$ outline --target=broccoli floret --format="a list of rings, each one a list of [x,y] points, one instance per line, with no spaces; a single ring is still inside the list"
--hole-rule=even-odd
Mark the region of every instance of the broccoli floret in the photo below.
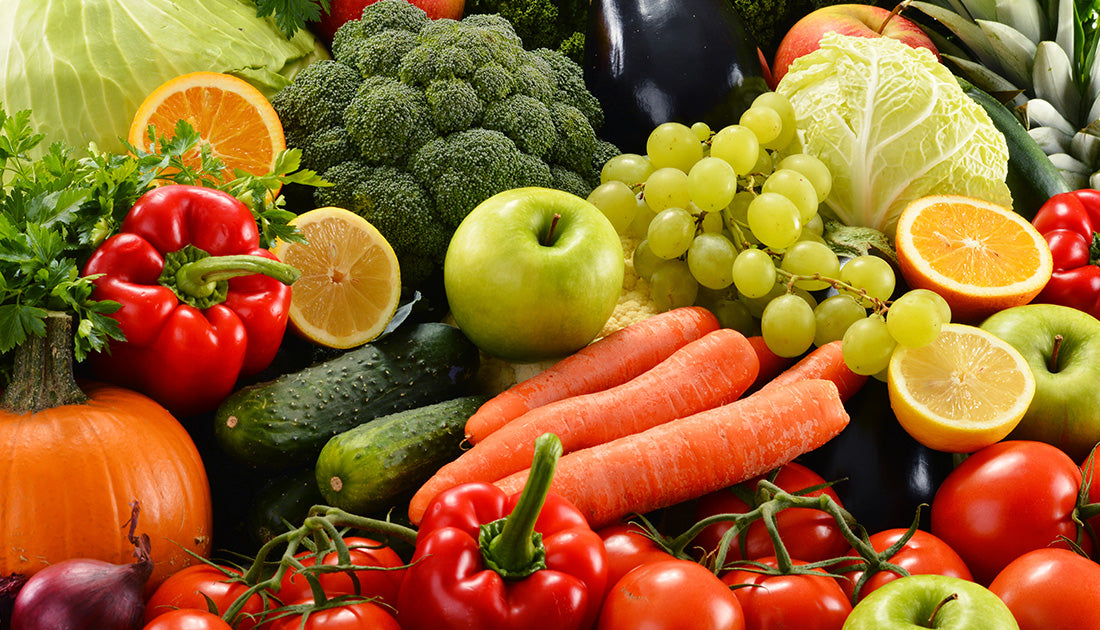
[[[544,158],[558,140],[557,131],[549,108],[541,101],[522,94],[516,94],[506,99],[490,104],[486,109],[482,125],[486,128],[500,131],[513,140],[521,151],[540,158]]]
[[[296,132],[302,129],[304,137],[318,130],[341,125],[344,110],[357,93],[363,80],[352,68],[333,60],[327,59],[310,64],[297,74],[293,82],[273,96],[271,102],[285,129]]]
[[[551,183],[549,167],[537,160],[521,160],[523,154],[507,136],[497,131],[478,128],[458,132],[429,142],[413,155],[410,161],[410,171],[427,187],[444,222],[452,228],[456,227],[475,206],[492,195],[536,181],[545,187]],[[533,173],[528,171],[537,165],[546,169],[539,168]]]
[[[302,149],[303,165],[318,172],[333,185],[316,191],[314,203],[350,208],[368,218],[392,244],[402,264],[402,279],[410,289],[440,267],[452,231],[475,206],[496,193],[519,187],[557,187],[584,197],[598,184],[599,168],[618,149],[597,139],[597,129],[603,117],[599,102],[586,91],[579,65],[550,50],[527,50],[508,19],[496,14],[471,15],[461,20],[432,19],[406,0],[377,0],[364,9],[362,19],[341,26],[333,45],[333,59],[302,71],[275,98],[289,147]]]
[[[344,111],[344,123],[351,140],[358,146],[362,157],[368,164],[377,165],[401,163],[411,151],[427,142],[434,136],[428,100],[423,91],[389,77],[368,77]]]
[[[509,21],[528,49],[547,48],[558,50],[579,63],[583,60],[584,35],[586,30],[589,0],[467,0],[465,7],[468,15],[479,14],[497,14]]]

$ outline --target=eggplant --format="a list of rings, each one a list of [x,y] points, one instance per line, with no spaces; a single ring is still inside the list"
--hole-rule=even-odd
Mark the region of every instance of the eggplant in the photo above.
[[[670,121],[686,123],[705,122],[714,130],[736,122],[755,97],[768,89],[757,44],[728,0],[593,0],[589,10],[583,68],[586,85],[603,106],[606,120],[599,134],[625,152],[645,154],[645,141],[654,126]]]
[[[844,506],[870,533],[892,528],[906,528],[910,526],[920,504],[930,505],[937,489],[955,465],[955,456],[925,447],[908,435],[898,422],[891,409],[886,384],[872,377],[846,404],[850,417],[849,425],[825,445],[800,457],[797,461],[813,470],[827,480],[836,482],[833,487]],[[927,506],[921,513],[921,525],[927,532],[930,522]]]

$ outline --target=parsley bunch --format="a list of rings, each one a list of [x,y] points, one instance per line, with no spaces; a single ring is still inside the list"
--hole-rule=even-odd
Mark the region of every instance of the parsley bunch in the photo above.
[[[300,150],[286,150],[278,156],[271,173],[259,177],[236,171],[231,181],[221,183],[224,164],[213,155],[190,124],[180,120],[171,137],[162,137],[149,144],[152,153],[127,145],[129,155],[100,153],[90,146],[85,157],[75,157],[75,150],[60,143],[51,144],[43,156],[32,161],[27,155],[45,139],[29,127],[30,111],[8,114],[0,107],[0,324],[0,385],[8,383],[13,350],[31,335],[44,336],[48,311],[68,312],[76,323],[73,353],[79,363],[91,352],[103,350],[111,339],[123,339],[117,321],[109,316],[121,306],[116,302],[92,300],[93,278],[80,276],[80,270],[97,247],[116,231],[136,200],[154,186],[167,183],[200,185],[224,190],[248,203],[260,227],[262,246],[270,247],[275,239],[302,240],[288,221],[295,215],[283,208],[283,197],[272,198],[272,191],[287,183],[321,186],[327,185],[315,172],[299,169]],[[184,155],[200,154],[199,167],[187,166]]]
[[[300,29],[306,28],[311,23],[320,21],[323,12],[327,14],[330,9],[331,0],[254,0],[257,7],[257,17],[272,16],[278,26],[289,39]]]

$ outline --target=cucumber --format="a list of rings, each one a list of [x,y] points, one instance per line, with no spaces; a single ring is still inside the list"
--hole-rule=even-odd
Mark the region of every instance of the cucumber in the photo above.
[[[1008,170],[1006,180],[1013,197],[1013,209],[1029,221],[1033,219],[1040,206],[1055,194],[1069,192],[1071,188],[1057,168],[1012,112],[994,97],[964,79],[956,77],[964,92],[987,112],[994,125],[1005,137],[1009,152]]]
[[[330,437],[378,417],[468,394],[478,367],[479,355],[476,346],[457,328],[443,323],[431,322],[400,328],[381,339],[349,351],[337,357],[267,381],[243,387],[229,396],[215,412],[215,436],[220,447],[231,456],[255,467],[277,469],[314,465],[317,455]]]
[[[271,479],[256,492],[250,507],[247,526],[251,538],[260,545],[267,543],[272,538],[287,531],[291,527],[301,526],[312,506],[322,504],[324,500],[317,485],[312,467],[289,471]]]
[[[317,484],[325,501],[329,504],[354,513],[365,514],[387,507],[405,492],[415,490],[443,465],[461,455],[466,420],[489,398],[479,395],[471,395],[396,413],[359,426],[330,438],[318,456],[315,470]]]

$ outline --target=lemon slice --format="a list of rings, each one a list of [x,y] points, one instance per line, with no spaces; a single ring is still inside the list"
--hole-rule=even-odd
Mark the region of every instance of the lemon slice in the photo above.
[[[889,397],[894,413],[902,427],[919,442],[932,449],[955,453],[969,453],[1001,440],[1015,428],[1027,411],[1035,392],[1034,375],[1024,357],[1011,345],[990,333],[974,326],[956,323],[945,325],[936,340],[922,347],[898,346],[890,360],[887,377]]]
[[[304,212],[290,221],[305,238],[306,243],[278,242],[273,252],[280,260],[297,268],[302,276],[293,284],[289,320],[293,330],[311,341],[328,347],[344,349],[364,344],[378,337],[392,318],[399,304],[401,289],[399,265],[393,249],[380,232],[363,217],[343,208],[323,207]]]

